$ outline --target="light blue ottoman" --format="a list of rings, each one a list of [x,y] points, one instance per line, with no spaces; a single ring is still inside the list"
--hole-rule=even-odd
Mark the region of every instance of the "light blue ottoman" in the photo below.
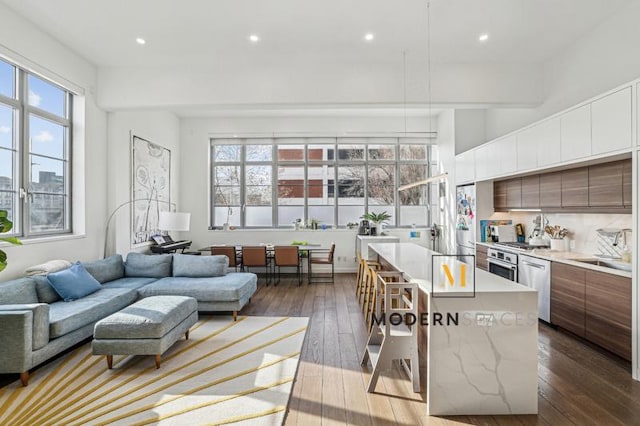
[[[106,355],[108,367],[111,370],[113,363],[113,355],[155,355],[156,368],[160,368],[161,355],[184,335],[188,340],[190,327],[196,323],[198,318],[197,310],[198,304],[195,298],[183,296],[153,296],[141,300],[97,322],[94,329],[94,338],[92,345],[93,355]]]

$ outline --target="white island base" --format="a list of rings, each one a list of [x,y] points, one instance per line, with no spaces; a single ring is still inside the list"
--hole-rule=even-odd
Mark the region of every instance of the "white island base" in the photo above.
[[[498,415],[537,414],[538,408],[537,382],[538,378],[537,344],[538,328],[537,294],[534,290],[481,270],[475,269],[475,294],[461,291],[463,298],[431,289],[431,257],[437,253],[412,243],[370,244],[384,265],[403,272],[407,279],[418,282],[421,290],[421,313],[428,311],[428,325],[421,326],[420,352],[421,367],[427,366],[427,415]]]

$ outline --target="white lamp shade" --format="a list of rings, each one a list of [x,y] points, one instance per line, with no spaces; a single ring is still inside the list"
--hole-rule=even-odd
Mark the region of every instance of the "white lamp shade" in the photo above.
[[[158,228],[163,231],[189,231],[190,225],[190,213],[176,212],[160,212]]]

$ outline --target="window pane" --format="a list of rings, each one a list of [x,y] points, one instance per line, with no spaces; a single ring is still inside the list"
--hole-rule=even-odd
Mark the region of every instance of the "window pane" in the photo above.
[[[245,211],[246,211],[246,217],[245,221],[247,226],[271,227],[273,222],[272,217],[272,209],[269,205],[269,207],[247,207]]]
[[[215,166],[214,169],[214,185],[235,185],[240,186],[240,166]]]
[[[223,206],[240,206],[240,186],[218,186],[214,188],[215,192],[214,197],[214,205]]]
[[[15,98],[15,67],[5,62],[0,60],[0,94],[11,98]]]
[[[0,105],[0,147],[11,148],[13,147],[14,112],[13,108],[2,105]]]
[[[369,165],[368,184],[368,189],[369,203],[376,205],[393,205],[395,198],[394,176],[395,166],[391,165]]]
[[[271,178],[272,168],[271,166],[246,166],[246,185],[268,185],[270,186],[272,182]]]
[[[240,220],[241,216],[239,207],[232,208],[222,207],[214,207],[214,226],[220,226],[224,224],[224,223],[228,223],[233,226],[238,227],[240,226]]]
[[[330,161],[334,160],[334,152],[335,146],[332,144],[316,144],[312,145],[309,145],[307,149],[307,155],[309,161]]]
[[[338,145],[338,159],[348,161],[363,161],[364,159],[365,145]]]
[[[354,166],[348,167],[342,166],[338,168],[338,196],[340,199],[340,204],[363,204],[365,195],[364,191],[365,185],[364,187],[366,173],[364,166]],[[348,201],[352,198],[352,202]]]
[[[248,145],[246,148],[246,161],[272,161],[272,145]]]
[[[0,149],[0,190],[15,190],[14,186],[13,175],[13,152],[5,149]]]
[[[395,145],[373,145],[369,144],[368,147],[368,156],[369,160],[391,160],[395,159]]]
[[[36,192],[57,193],[61,194],[65,193],[65,178],[64,174],[65,162],[60,160],[54,160],[34,155],[31,155],[31,188],[32,192]]]
[[[29,74],[28,79],[28,101],[29,105],[36,107],[61,117],[66,117],[65,110],[65,91],[60,88],[33,75]]]
[[[7,211],[8,219],[13,222],[13,227],[9,234],[19,234],[20,230],[19,225],[20,225],[19,221],[15,220],[16,216],[15,214],[16,210],[16,196],[15,192],[0,191],[0,209]]]
[[[279,167],[278,172],[278,204],[295,205],[302,205],[304,202],[304,167],[300,166],[292,166],[290,167]]]
[[[308,191],[307,196],[309,205],[334,205],[335,203],[334,199],[335,195],[334,187],[333,183],[335,174],[335,168],[332,166],[310,166],[308,169]],[[331,182],[331,186],[327,185]]]
[[[324,224],[328,226],[333,226],[334,220],[334,206],[314,206],[310,205],[308,209],[310,219],[316,219],[319,224]]]
[[[215,145],[214,148],[214,162],[235,162],[240,161],[241,153],[241,145]]]
[[[281,145],[277,147],[278,157],[278,161],[304,161],[304,145]]]
[[[361,220],[360,217],[365,213],[364,205],[338,205],[338,224],[343,226],[350,222],[357,223]]]
[[[65,158],[65,127],[30,114],[29,121],[29,131],[31,147],[30,148],[31,153],[53,157],[61,159]]]
[[[272,185],[266,186],[246,186],[246,204],[256,206],[270,206],[272,203]]]
[[[304,206],[278,206],[278,225],[281,226],[292,225],[298,219],[304,219]]]
[[[426,206],[400,206],[400,225],[413,225],[422,226],[427,225],[428,211]]]
[[[65,207],[66,197],[62,195],[34,194],[30,209],[30,232],[43,232],[60,231],[65,229]]]
[[[399,173],[400,185],[410,184],[427,178],[428,174],[427,173],[428,166],[424,164],[409,165],[399,165]],[[428,199],[427,195],[428,191],[428,185],[422,185],[399,192],[400,205],[424,205],[428,203]]]
[[[427,158],[428,145],[417,145],[411,144],[413,145],[400,145],[400,160],[426,160]]]

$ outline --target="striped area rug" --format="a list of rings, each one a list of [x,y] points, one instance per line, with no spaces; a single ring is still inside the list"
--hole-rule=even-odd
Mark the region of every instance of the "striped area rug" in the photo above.
[[[140,425],[154,424],[171,425],[198,425],[239,424],[279,425],[283,423],[308,322],[308,318],[268,317],[239,317],[237,322],[230,321],[229,317],[205,316],[191,329],[190,340],[182,339],[163,355],[161,368],[156,370],[153,356],[114,356],[114,368],[108,371],[105,357],[92,355],[90,343],[33,372],[29,387],[23,387],[17,382],[0,389],[0,425],[72,425],[105,424]]]

